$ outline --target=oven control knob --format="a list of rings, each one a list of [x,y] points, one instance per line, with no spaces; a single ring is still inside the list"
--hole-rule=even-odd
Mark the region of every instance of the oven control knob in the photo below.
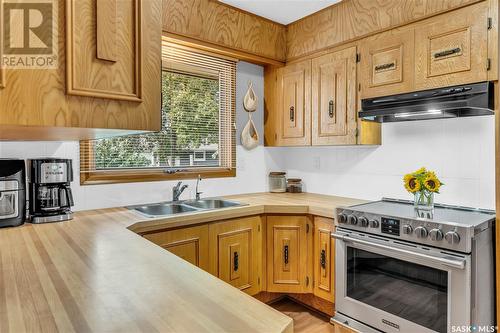
[[[443,240],[444,235],[442,231],[439,229],[432,229],[431,231],[430,229],[429,235],[432,241],[439,241]]]
[[[428,236],[428,232],[426,228],[422,226],[418,226],[420,227],[415,228],[415,233],[418,238],[426,238]]]
[[[358,218],[354,215],[349,215],[348,218],[349,224],[354,225],[356,225],[358,222]]]
[[[454,231],[450,231],[445,234],[445,239],[446,239],[448,243],[453,244],[458,244],[460,241],[460,237],[458,233]]]
[[[359,222],[362,227],[368,227],[369,223],[368,219],[367,218],[363,216],[364,217],[360,217],[359,220]]]
[[[370,227],[373,228],[378,228],[379,226],[379,221],[375,220],[370,220],[369,223]]]
[[[339,223],[347,223],[347,219],[348,219],[346,214],[344,213],[342,213],[338,215],[339,221]]]
[[[408,225],[404,225],[403,228],[403,233],[406,234],[411,235],[413,231],[413,230],[412,226],[407,224]]]

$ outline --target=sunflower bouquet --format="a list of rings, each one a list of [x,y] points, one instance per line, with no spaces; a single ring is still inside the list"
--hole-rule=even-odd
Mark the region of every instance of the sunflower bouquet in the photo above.
[[[419,208],[428,209],[432,209],[434,205],[434,193],[439,193],[440,186],[444,185],[438,178],[434,172],[423,167],[412,173],[406,174],[403,179],[405,188],[408,192],[414,194],[415,198],[415,207]]]

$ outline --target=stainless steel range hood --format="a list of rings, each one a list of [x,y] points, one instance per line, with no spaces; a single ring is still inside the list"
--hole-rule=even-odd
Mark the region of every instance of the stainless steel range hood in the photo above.
[[[494,103],[493,82],[483,82],[478,83],[428,90],[362,100],[362,111],[358,112],[361,119],[378,122],[392,122],[450,118],[489,115],[493,115]]]

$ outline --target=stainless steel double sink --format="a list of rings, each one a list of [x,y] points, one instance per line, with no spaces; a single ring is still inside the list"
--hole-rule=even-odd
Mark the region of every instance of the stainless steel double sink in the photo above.
[[[157,203],[153,204],[127,207],[129,209],[134,210],[148,217],[153,217],[173,215],[201,211],[214,210],[226,208],[242,206],[247,205],[242,203],[234,201],[219,199],[203,199],[201,200],[193,200],[174,202]]]

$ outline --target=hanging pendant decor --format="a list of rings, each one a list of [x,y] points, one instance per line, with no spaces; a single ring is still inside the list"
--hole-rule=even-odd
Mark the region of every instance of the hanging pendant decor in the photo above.
[[[253,84],[254,83],[250,82],[248,88],[248,89],[244,97],[243,104],[244,107],[247,112],[255,112],[257,108],[258,103],[258,99],[253,88]]]
[[[241,142],[242,146],[248,150],[254,149],[258,146],[259,142],[259,135],[256,127],[252,119],[252,113],[257,110],[258,103],[258,99],[253,88],[253,83],[249,81],[248,89],[244,97],[243,101],[243,105],[245,110],[248,114],[248,121],[245,126],[241,133]]]
[[[259,136],[256,128],[251,116],[251,113],[249,113],[249,119],[247,123],[242,131],[241,136],[241,142],[243,146],[244,147],[249,150],[253,149],[258,146],[259,140]]]

